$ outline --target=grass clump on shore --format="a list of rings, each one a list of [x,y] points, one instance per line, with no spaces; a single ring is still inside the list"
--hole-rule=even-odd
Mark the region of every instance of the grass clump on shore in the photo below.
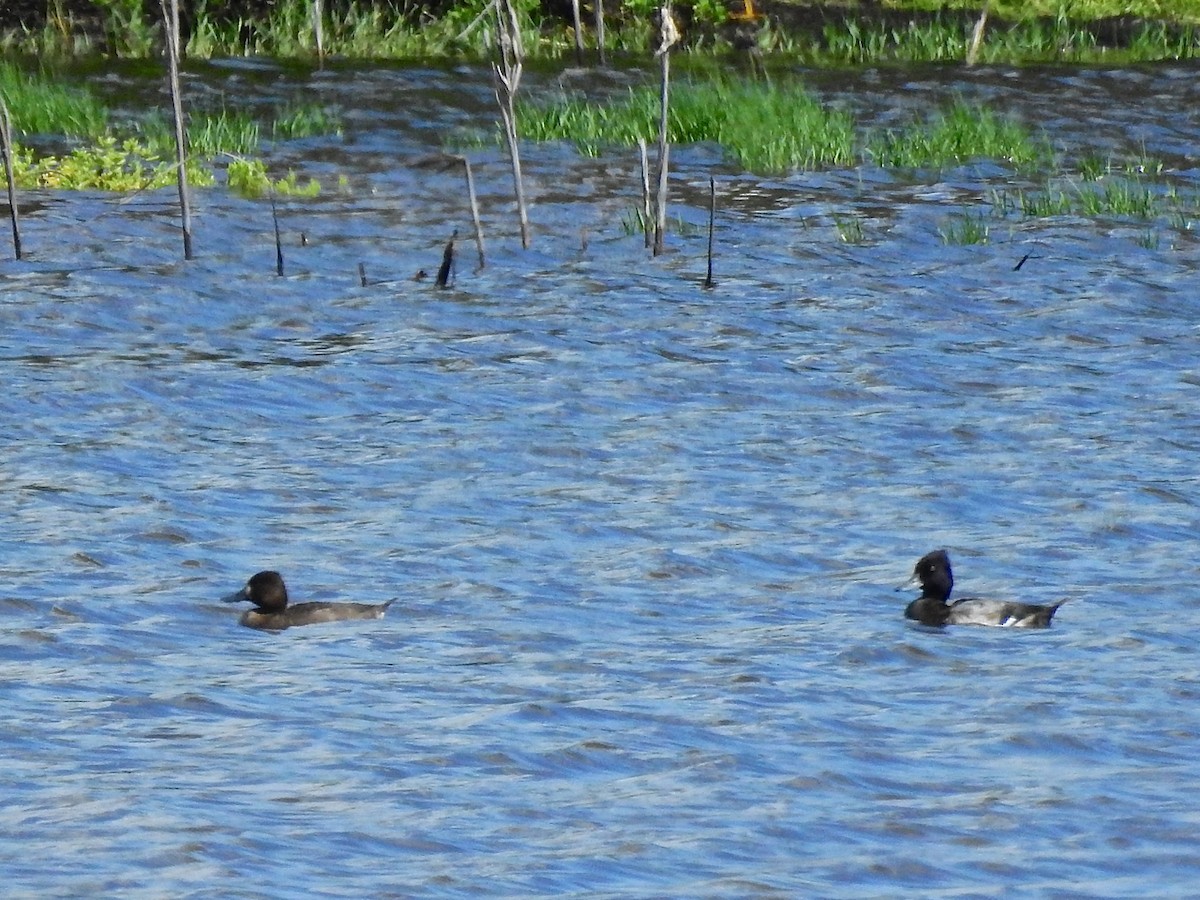
[[[1095,33],[1066,18],[1051,19],[1026,19],[1008,27],[995,27],[985,30],[976,61],[987,64],[1076,63],[1124,63],[1195,58],[1200,52],[1200,30],[1193,27],[1168,28],[1162,23],[1146,22],[1133,30],[1124,46],[1114,47],[1102,44]],[[883,62],[898,63],[960,62],[966,57],[972,33],[960,22],[935,16],[927,21],[906,23],[902,28],[859,24],[853,21],[824,27],[820,41],[775,36],[778,50],[817,65],[871,65]]]
[[[325,6],[322,21],[322,53],[353,59],[487,58],[490,54],[494,23],[487,0],[463,0],[435,16],[415,5],[379,4],[363,0],[335,9]],[[186,46],[188,56],[199,58],[251,55],[293,58],[314,57],[318,52],[310,0],[277,0],[267,18],[240,18],[222,21],[201,13]],[[569,50],[572,44],[564,28],[545,27],[538,0],[516,0],[524,45],[531,56],[554,59]]]
[[[675,8],[684,32],[683,51],[699,55],[724,54],[751,36],[761,50],[793,62],[837,66],[887,63],[963,61],[981,0],[892,0],[885,4],[849,4],[843,1],[777,0],[753,29],[729,24],[744,8],[744,0],[676,0]],[[1133,62],[1196,58],[1200,53],[1200,9],[1193,0],[994,0],[977,61],[988,63],[1081,62]],[[321,23],[322,53],[352,59],[488,58],[494,33],[487,0],[395,3],[391,0],[356,0],[325,4]],[[26,17],[34,26],[14,27],[0,35],[0,50],[49,56],[108,55],[149,59],[160,51],[163,40],[158,4],[132,0],[49,0],[51,13]],[[184,52],[191,58],[256,55],[307,59],[319,54],[310,0],[205,0],[191,4],[193,17]],[[545,6],[541,0],[516,0],[527,58],[554,59],[570,55],[575,43],[566,5]],[[609,52],[645,55],[654,42],[658,0],[626,0],[608,7],[606,31]],[[585,44],[595,46],[591,14],[584,16]],[[1121,23],[1118,29],[1093,23],[1105,19]]]
[[[800,86],[781,88],[768,84],[721,80],[710,82],[691,82],[678,85],[672,90],[668,131],[672,143],[718,142],[733,161],[749,171],[769,173],[851,164],[854,160],[854,135],[849,115],[841,111],[825,109]],[[525,110],[519,120],[521,138],[534,141],[571,140],[584,154],[597,155],[603,147],[633,145],[639,138],[651,141],[656,133],[659,101],[657,89],[644,86],[631,89],[625,100],[600,104],[576,96]]]

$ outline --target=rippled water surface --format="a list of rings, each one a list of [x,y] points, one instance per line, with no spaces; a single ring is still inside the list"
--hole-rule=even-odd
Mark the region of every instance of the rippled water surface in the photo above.
[[[169,191],[127,198],[49,192],[32,197],[24,221],[29,261],[0,263],[0,478],[4,491],[0,664],[5,699],[0,862],[7,896],[1112,896],[1188,896],[1200,879],[1197,463],[1200,440],[1198,245],[1187,228],[1168,229],[1149,247],[1142,222],[1073,218],[1001,226],[983,246],[946,246],[937,233],[948,217],[1017,178],[994,164],[905,176],[866,168],[768,180],[727,171],[712,148],[679,149],[676,212],[687,226],[703,224],[709,174],[719,176],[717,288],[702,290],[704,229],[687,227],[657,261],[620,224],[635,200],[636,162],[616,154],[590,161],[563,147],[526,148],[536,242],[524,253],[513,240],[506,166],[495,148],[471,151],[490,243],[484,271],[464,244],[455,289],[439,291],[412,273],[436,269],[446,236],[468,226],[459,174],[414,165],[458,128],[491,122],[486,72],[467,69],[286,72],[261,64],[214,67],[192,89],[281,97],[307,90],[342,110],[345,138],[278,148],[276,160],[331,185],[320,198],[281,204],[288,274],[276,278],[268,207],[214,190],[196,194],[196,261],[181,263]],[[928,72],[811,75],[814,89],[880,123],[959,94],[1036,122],[1058,146],[1159,155],[1183,191],[1197,191],[1195,69]],[[913,629],[893,588],[924,551],[949,548],[962,593],[1068,602],[1047,632]],[[296,599],[398,600],[386,618],[265,634],[242,628],[222,598],[262,567],[282,570]],[[866,222],[862,243],[841,243],[835,221],[850,214]],[[554,90],[557,76],[533,75],[530,91]]]

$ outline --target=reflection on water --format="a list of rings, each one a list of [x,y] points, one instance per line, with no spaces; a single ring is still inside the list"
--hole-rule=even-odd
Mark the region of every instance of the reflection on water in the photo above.
[[[842,171],[770,181],[728,174],[718,245],[718,288],[702,291],[704,232],[685,230],[657,262],[619,224],[635,196],[636,162],[576,160],[561,148],[527,150],[538,231],[532,253],[515,250],[503,159],[491,148],[474,152],[492,250],[486,270],[461,269],[455,291],[410,280],[467,221],[457,177],[396,166],[401,154],[429,152],[447,131],[487,115],[485,73],[393,71],[314,74],[329,101],[354,109],[344,144],[318,152],[350,177],[352,193],[283,204],[288,276],[275,278],[270,218],[262,204],[199,192],[196,262],[180,263],[169,192],[136,198],[45,194],[25,221],[29,263],[0,263],[0,367],[4,380],[0,475],[6,490],[0,664],[7,702],[3,869],[15,894],[98,894],[892,896],[898,893],[1186,894],[1195,883],[1197,744],[1194,584],[1197,572],[1195,244],[1184,231],[1152,250],[1131,241],[1137,223],[1071,220],[1016,225],[984,246],[945,247],[937,226],[981,188],[973,168],[920,178]],[[1182,160],[1197,144],[1185,71],[933,71],[866,94],[845,74],[811,77],[831,98],[881,112],[957,92],[1011,105],[1064,145],[1099,141]],[[1048,633],[911,630],[893,590],[924,551],[949,547],[964,592],[1066,604]],[[282,569],[297,599],[400,600],[386,619],[265,635],[242,629],[219,599],[263,567]],[[712,148],[677,152],[684,223],[702,223]],[[871,220],[863,244],[841,244],[833,217],[856,210]],[[404,106],[374,104],[381,85],[404,91]]]

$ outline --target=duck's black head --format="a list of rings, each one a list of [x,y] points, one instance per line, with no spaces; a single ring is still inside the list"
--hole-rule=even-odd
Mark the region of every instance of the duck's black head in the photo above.
[[[953,588],[953,576],[949,558],[946,550],[937,550],[924,555],[916,564],[911,582],[920,582],[922,590],[922,598],[933,598],[943,602],[947,601]]]
[[[288,606],[288,597],[286,587],[280,574],[275,571],[261,571],[252,576],[241,592],[227,599],[234,601],[247,599],[260,610],[267,613],[282,613]]]

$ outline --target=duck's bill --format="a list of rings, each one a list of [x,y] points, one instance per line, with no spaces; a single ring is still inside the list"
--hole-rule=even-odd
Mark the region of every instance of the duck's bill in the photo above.
[[[901,584],[897,585],[894,590],[898,592],[903,591],[919,590],[921,586],[919,577],[915,574],[914,575]]]
[[[236,592],[221,598],[221,602],[228,603],[242,602],[248,600],[247,589],[243,588]]]

